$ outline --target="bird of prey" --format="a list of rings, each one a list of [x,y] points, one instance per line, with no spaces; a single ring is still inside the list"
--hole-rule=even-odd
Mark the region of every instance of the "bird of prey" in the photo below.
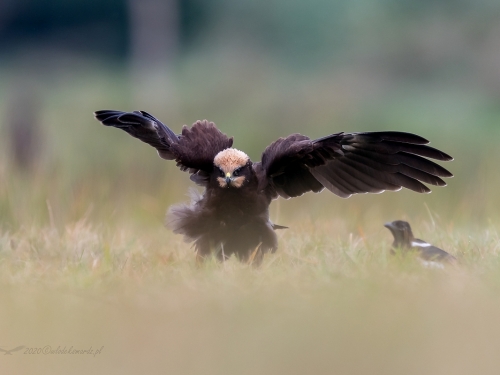
[[[408,222],[397,220],[395,221],[386,223],[384,226],[390,230],[394,237],[394,241],[392,245],[393,253],[395,249],[399,249],[416,253],[423,266],[431,268],[444,268],[444,263],[453,264],[457,262],[456,258],[445,251],[426,242],[420,239],[415,238]]]
[[[343,198],[359,193],[380,193],[386,190],[396,191],[404,187],[420,193],[427,193],[431,190],[421,182],[439,186],[447,185],[440,177],[453,177],[449,171],[425,157],[447,162],[453,158],[443,152],[428,146],[428,141],[420,136],[408,133],[392,131],[351,133],[337,133],[313,140],[301,134],[293,134],[275,141],[264,150],[260,162],[252,162],[244,152],[232,147],[233,139],[222,133],[213,123],[206,120],[196,122],[190,127],[184,125],[181,134],[177,134],[153,116],[144,111],[124,112],[112,110],[95,111],[95,118],[104,125],[118,128],[154,147],[161,158],[175,161],[180,169],[189,173],[191,180],[205,189],[204,194],[194,198],[191,204],[184,204],[171,207],[167,215],[167,226],[194,244],[198,259],[203,259],[213,252],[221,259],[234,254],[242,261],[252,260],[257,254],[256,263],[262,259],[262,254],[275,251],[278,245],[275,230],[285,228],[271,222],[269,218],[269,207],[272,200],[281,196],[286,199],[299,196],[310,191],[317,193],[325,188]]]

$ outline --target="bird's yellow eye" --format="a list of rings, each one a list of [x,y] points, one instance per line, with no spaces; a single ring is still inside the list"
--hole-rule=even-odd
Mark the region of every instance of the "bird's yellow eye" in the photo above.
[[[229,178],[231,177],[231,173],[227,172],[229,173],[226,173],[226,177]]]

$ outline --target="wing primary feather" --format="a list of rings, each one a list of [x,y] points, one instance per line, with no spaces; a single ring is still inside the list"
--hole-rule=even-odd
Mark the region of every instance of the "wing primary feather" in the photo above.
[[[437,186],[441,186],[443,187],[447,185],[445,181],[438,177],[420,170],[408,166],[402,163],[399,167],[399,173],[426,183]]]
[[[359,149],[373,151],[378,153],[393,154],[404,152],[427,157],[443,161],[449,161],[453,159],[452,157],[445,153],[429,146],[395,142],[389,141],[383,141],[385,142],[373,143],[361,143],[353,142],[343,146],[344,149],[350,151],[355,152]]]
[[[387,190],[391,190],[399,188],[375,179],[369,176],[354,169],[347,165],[339,163],[338,167],[339,171],[341,171],[346,174],[351,176],[359,181],[362,187],[359,192],[379,193]]]
[[[336,170],[338,175],[343,181],[348,183],[352,187],[351,189],[352,193],[360,193],[371,192],[374,190],[373,186],[370,186],[355,176],[347,170],[341,165],[337,165]]]
[[[370,142],[393,141],[398,142],[409,143],[419,145],[425,145],[430,143],[427,139],[412,133],[392,131],[382,131],[380,132],[366,132],[352,133],[353,138],[357,140],[362,140],[366,142]]]
[[[141,114],[157,124],[158,126],[165,134],[169,138],[170,142],[178,142],[179,138],[170,128],[165,125],[159,120],[150,114],[144,111],[140,111]]]
[[[403,152],[396,154],[386,154],[378,153],[366,150],[357,149],[355,153],[351,153],[350,156],[354,155],[361,156],[364,158],[379,162],[388,166],[392,165],[395,166],[401,164],[405,164],[412,168],[420,170],[439,177],[453,177],[453,174],[441,166],[429,160],[416,155]]]
[[[397,157],[398,161],[409,166],[413,168],[418,169],[436,176],[449,178],[453,177],[453,174],[443,167],[431,161],[417,156],[409,153],[400,152]]]
[[[329,190],[340,197],[347,198],[353,194],[341,181],[336,171],[327,171],[327,173],[324,173],[324,169],[327,166],[324,166],[311,169],[311,172],[316,179],[321,183]]]
[[[355,169],[360,171],[374,178],[388,183],[393,185],[405,187],[416,192],[423,193],[429,193],[430,189],[417,180],[400,173],[385,173],[381,171],[378,171],[368,166],[361,164],[358,162],[346,158],[341,161],[350,165]]]
[[[438,177],[418,169],[413,168],[407,165],[402,163],[397,165],[392,165],[378,162],[374,159],[370,159],[358,154],[349,154],[348,158],[352,160],[369,166],[374,169],[383,171],[389,173],[395,173],[399,172],[406,175],[430,184],[438,186],[446,186],[446,184],[443,180]]]
[[[349,198],[352,194],[345,192],[342,187],[337,186],[336,182],[334,180],[332,181],[328,179],[317,171],[312,171],[313,176],[327,189],[336,195],[342,198]]]

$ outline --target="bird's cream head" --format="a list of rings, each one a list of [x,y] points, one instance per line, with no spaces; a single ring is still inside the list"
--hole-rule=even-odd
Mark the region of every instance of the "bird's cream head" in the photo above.
[[[214,159],[214,164],[216,169],[216,173],[218,173],[217,181],[222,188],[227,188],[231,187],[240,188],[245,182],[248,171],[246,170],[249,166],[249,157],[242,151],[232,148],[227,148],[216,155]]]

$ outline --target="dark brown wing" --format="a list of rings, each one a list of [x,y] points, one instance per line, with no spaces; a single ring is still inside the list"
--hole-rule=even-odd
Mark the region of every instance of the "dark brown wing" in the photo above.
[[[189,169],[195,169],[205,171],[211,171],[213,167],[213,162],[215,157],[219,152],[232,146],[233,142],[233,138],[227,136],[218,130],[213,122],[204,120],[196,122],[189,128],[184,124],[178,143],[172,146],[179,166],[182,170]]]
[[[255,167],[261,177],[261,187],[273,196],[279,195],[286,198],[298,196],[310,191],[319,192],[325,187],[337,195],[344,198],[357,193],[378,193],[388,190],[396,191],[404,187],[420,193],[427,193],[431,191],[422,182],[444,187],[446,183],[439,177],[453,177],[450,172],[424,157],[445,161],[453,160],[451,156],[426,145],[429,141],[419,136],[407,132],[382,132],[352,133],[338,133],[314,140],[299,134],[294,134],[286,138],[281,138],[266,148],[263,154],[261,163]]]
[[[126,112],[111,110],[101,110],[94,113],[95,118],[104,125],[108,126],[112,126],[123,130],[132,136],[156,148],[160,157],[169,160],[174,160],[176,156],[172,153],[171,144],[179,142],[179,137],[170,129],[154,117],[146,112],[142,111]]]
[[[455,262],[458,260],[454,256],[439,248],[430,244],[429,246],[423,247],[417,246],[413,246],[412,249],[418,251],[421,258],[427,261],[438,261]],[[424,243],[426,242],[415,238],[415,241]]]
[[[175,160],[183,172],[187,170],[192,174],[191,179],[202,185],[213,168],[213,161],[216,154],[221,151],[232,146],[233,140],[218,130],[214,124],[205,120],[196,122],[189,128],[184,125],[181,134],[177,135],[170,129],[154,117],[146,112],[142,111],[125,112],[110,110],[103,110],[95,112],[96,119],[106,126],[112,126],[124,130],[129,134],[156,148],[160,157],[169,160]]]

